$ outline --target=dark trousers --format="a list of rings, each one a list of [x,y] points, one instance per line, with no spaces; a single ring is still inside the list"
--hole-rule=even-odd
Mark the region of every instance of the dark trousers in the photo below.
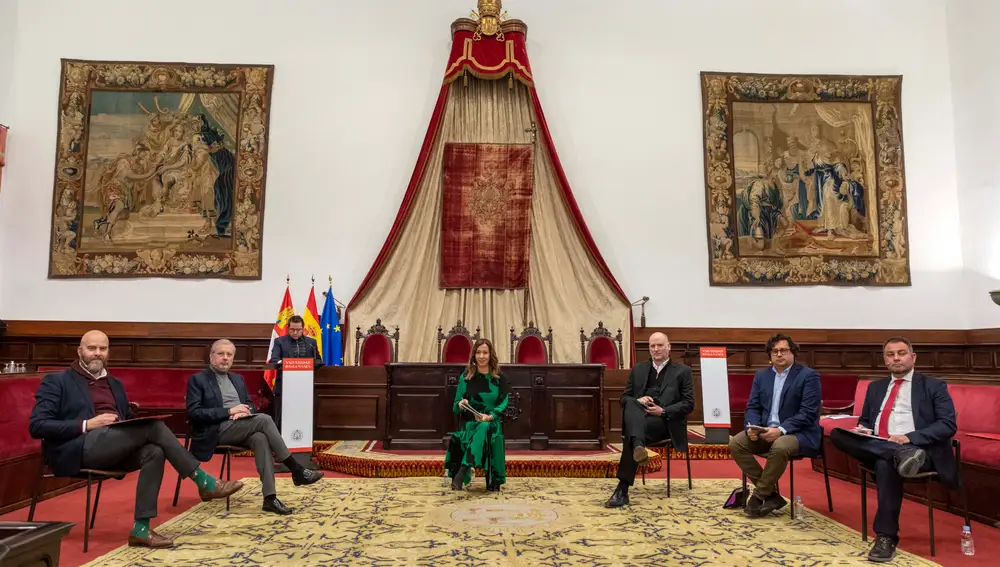
[[[834,429],[830,435],[831,442],[839,449],[875,473],[875,481],[877,492],[878,506],[873,525],[873,529],[876,534],[888,537],[898,542],[899,519],[903,496],[904,479],[897,471],[894,459],[896,453],[902,446],[887,440],[870,438],[856,435],[840,429]],[[928,459],[921,469],[921,472],[932,470],[932,465]]]
[[[667,420],[663,417],[647,415],[644,407],[635,400],[630,400],[625,405],[623,412],[623,446],[619,464],[617,477],[621,483],[632,486],[638,466],[633,455],[634,448],[638,446],[644,446],[648,443],[669,439],[670,435],[667,426]]]
[[[136,489],[134,517],[137,521],[157,517],[157,502],[164,471],[164,461],[169,462],[182,477],[190,477],[199,466],[199,462],[178,442],[175,436],[162,421],[148,421],[100,427],[85,434],[82,467],[103,470],[139,471]]]
[[[265,498],[276,494],[274,476],[274,460],[283,461],[291,455],[271,417],[265,414],[258,414],[252,417],[221,423],[218,443],[222,445],[237,445],[248,446],[253,450],[257,470],[262,483],[262,494]]]

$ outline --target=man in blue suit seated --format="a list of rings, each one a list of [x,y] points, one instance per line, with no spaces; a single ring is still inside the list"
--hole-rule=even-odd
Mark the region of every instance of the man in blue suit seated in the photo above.
[[[275,339],[268,361],[271,364],[280,364],[284,358],[314,358],[314,368],[324,367],[324,362],[320,353],[319,347],[315,339],[304,335],[304,319],[297,314],[289,318],[287,329],[288,334]],[[282,382],[283,374],[282,370],[278,368],[273,393],[273,406],[274,420],[279,430],[281,429],[282,400]]]
[[[32,438],[41,439],[44,459],[56,476],[73,477],[83,469],[110,470],[128,472],[138,470],[133,529],[128,537],[128,545],[157,548],[172,547],[172,540],[155,532],[150,526],[151,519],[157,517],[157,502],[164,471],[164,463],[168,461],[180,475],[194,480],[203,501],[225,498],[242,488],[242,482],[219,480],[203,471],[197,459],[185,450],[165,424],[161,420],[128,421],[135,418],[122,383],[107,372],[110,339],[103,332],[94,330],[83,335],[78,350],[78,358],[69,368],[44,377],[35,395],[36,402],[30,417],[29,430]]]
[[[306,469],[295,460],[270,416],[259,413],[249,396],[242,376],[230,371],[236,353],[232,341],[221,339],[212,344],[210,355],[210,367],[190,377],[187,384],[186,404],[191,430],[191,453],[202,462],[210,460],[218,444],[248,446],[253,450],[258,473],[262,483],[263,511],[283,515],[293,512],[277,498],[274,477],[274,458],[284,464],[292,472],[293,484],[297,486],[315,483],[324,476],[322,472]]]
[[[730,439],[729,447],[735,461],[755,486],[754,494],[747,500],[746,515],[753,517],[763,517],[785,506],[786,502],[778,492],[778,482],[791,458],[798,455],[809,456],[819,455],[822,432],[819,422],[821,399],[820,376],[815,370],[794,362],[799,348],[789,335],[778,334],[767,340],[766,347],[772,367],[756,371],[745,414],[744,430]],[[763,470],[754,455],[763,455],[767,459]]]
[[[878,506],[873,525],[876,539],[869,553],[869,561],[888,562],[893,558],[898,542],[899,517],[901,510],[904,479],[922,472],[936,471],[943,486],[952,489],[959,489],[960,481],[951,441],[957,430],[956,411],[946,385],[942,380],[914,372],[916,356],[909,341],[902,337],[892,337],[883,346],[884,363],[892,376],[871,382],[868,386],[857,427],[853,430],[834,429],[830,435],[831,443],[875,473]]]

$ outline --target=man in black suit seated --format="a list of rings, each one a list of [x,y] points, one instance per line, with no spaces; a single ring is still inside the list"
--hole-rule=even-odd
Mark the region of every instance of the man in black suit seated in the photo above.
[[[293,315],[288,322],[287,335],[275,339],[268,361],[271,364],[280,364],[284,358],[314,358],[314,368],[325,366],[318,345],[315,339],[304,335],[304,319],[298,315]],[[273,393],[274,399],[274,421],[280,431],[281,425],[282,402],[281,398],[282,384],[282,370],[278,369]]]
[[[746,409],[744,430],[730,438],[729,448],[734,460],[755,486],[754,493],[747,501],[745,512],[749,517],[764,517],[785,506],[786,500],[778,493],[778,483],[792,456],[819,456],[822,430],[818,422],[822,396],[820,377],[816,371],[794,361],[799,348],[788,335],[776,334],[767,341],[766,347],[772,366],[756,371]],[[766,457],[765,467],[761,467],[754,455],[762,455]]]
[[[623,408],[623,447],[618,469],[619,484],[605,506],[612,508],[624,506],[629,503],[628,489],[633,484],[637,467],[648,464],[649,456],[646,447],[647,443],[671,439],[676,450],[682,452],[688,451],[686,416],[694,409],[694,399],[691,368],[681,363],[669,359],[670,344],[666,334],[655,332],[648,338],[651,361],[638,364],[630,371],[626,388],[620,400]]]
[[[262,483],[263,511],[286,515],[293,511],[277,499],[274,478],[274,458],[284,464],[292,473],[293,482],[296,486],[312,484],[324,476],[322,472],[306,469],[294,459],[270,416],[258,413],[248,393],[242,376],[229,371],[235,355],[235,347],[231,341],[222,339],[213,343],[210,354],[210,368],[193,375],[188,380],[186,402],[189,421],[191,425],[191,452],[200,461],[209,461],[218,444],[248,446],[253,450],[258,473]]]
[[[912,477],[921,472],[936,471],[943,485],[951,489],[959,488],[960,481],[951,442],[957,430],[955,408],[945,383],[938,379],[914,372],[916,356],[909,341],[902,337],[892,337],[883,345],[883,357],[892,377],[871,382],[868,386],[858,425],[854,430],[834,429],[830,436],[833,444],[874,472],[879,505],[872,527],[877,536],[867,558],[872,562],[888,562],[893,558],[898,542],[899,517],[902,503],[904,478]],[[855,433],[878,435],[878,439]]]
[[[165,424],[158,420],[113,424],[134,418],[123,384],[106,371],[109,349],[109,338],[102,332],[94,330],[83,335],[78,351],[79,359],[68,369],[46,376],[38,388],[29,426],[31,437],[42,440],[44,459],[56,476],[65,477],[75,476],[83,469],[138,471],[133,529],[128,538],[128,546],[171,547],[174,542],[150,529],[150,520],[157,516],[157,500],[163,476],[165,459],[183,477],[191,478],[199,488],[202,501],[227,497],[242,488],[242,482],[218,480],[200,469],[198,460],[185,450]]]

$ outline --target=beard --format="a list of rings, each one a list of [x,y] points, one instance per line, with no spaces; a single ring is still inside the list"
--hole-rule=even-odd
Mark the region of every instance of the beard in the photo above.
[[[81,359],[81,362],[84,367],[85,368],[92,373],[96,374],[103,370],[105,366],[105,362],[102,358],[98,357],[94,357],[89,359]]]

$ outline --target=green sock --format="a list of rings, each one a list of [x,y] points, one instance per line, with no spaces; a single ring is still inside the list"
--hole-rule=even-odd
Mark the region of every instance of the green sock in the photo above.
[[[130,535],[135,536],[140,538],[144,538],[149,537],[150,525],[150,519],[142,519],[140,520],[135,520],[134,526],[132,530]]]
[[[212,476],[206,473],[199,467],[192,473],[191,478],[200,489],[211,492],[216,490],[216,479]]]

